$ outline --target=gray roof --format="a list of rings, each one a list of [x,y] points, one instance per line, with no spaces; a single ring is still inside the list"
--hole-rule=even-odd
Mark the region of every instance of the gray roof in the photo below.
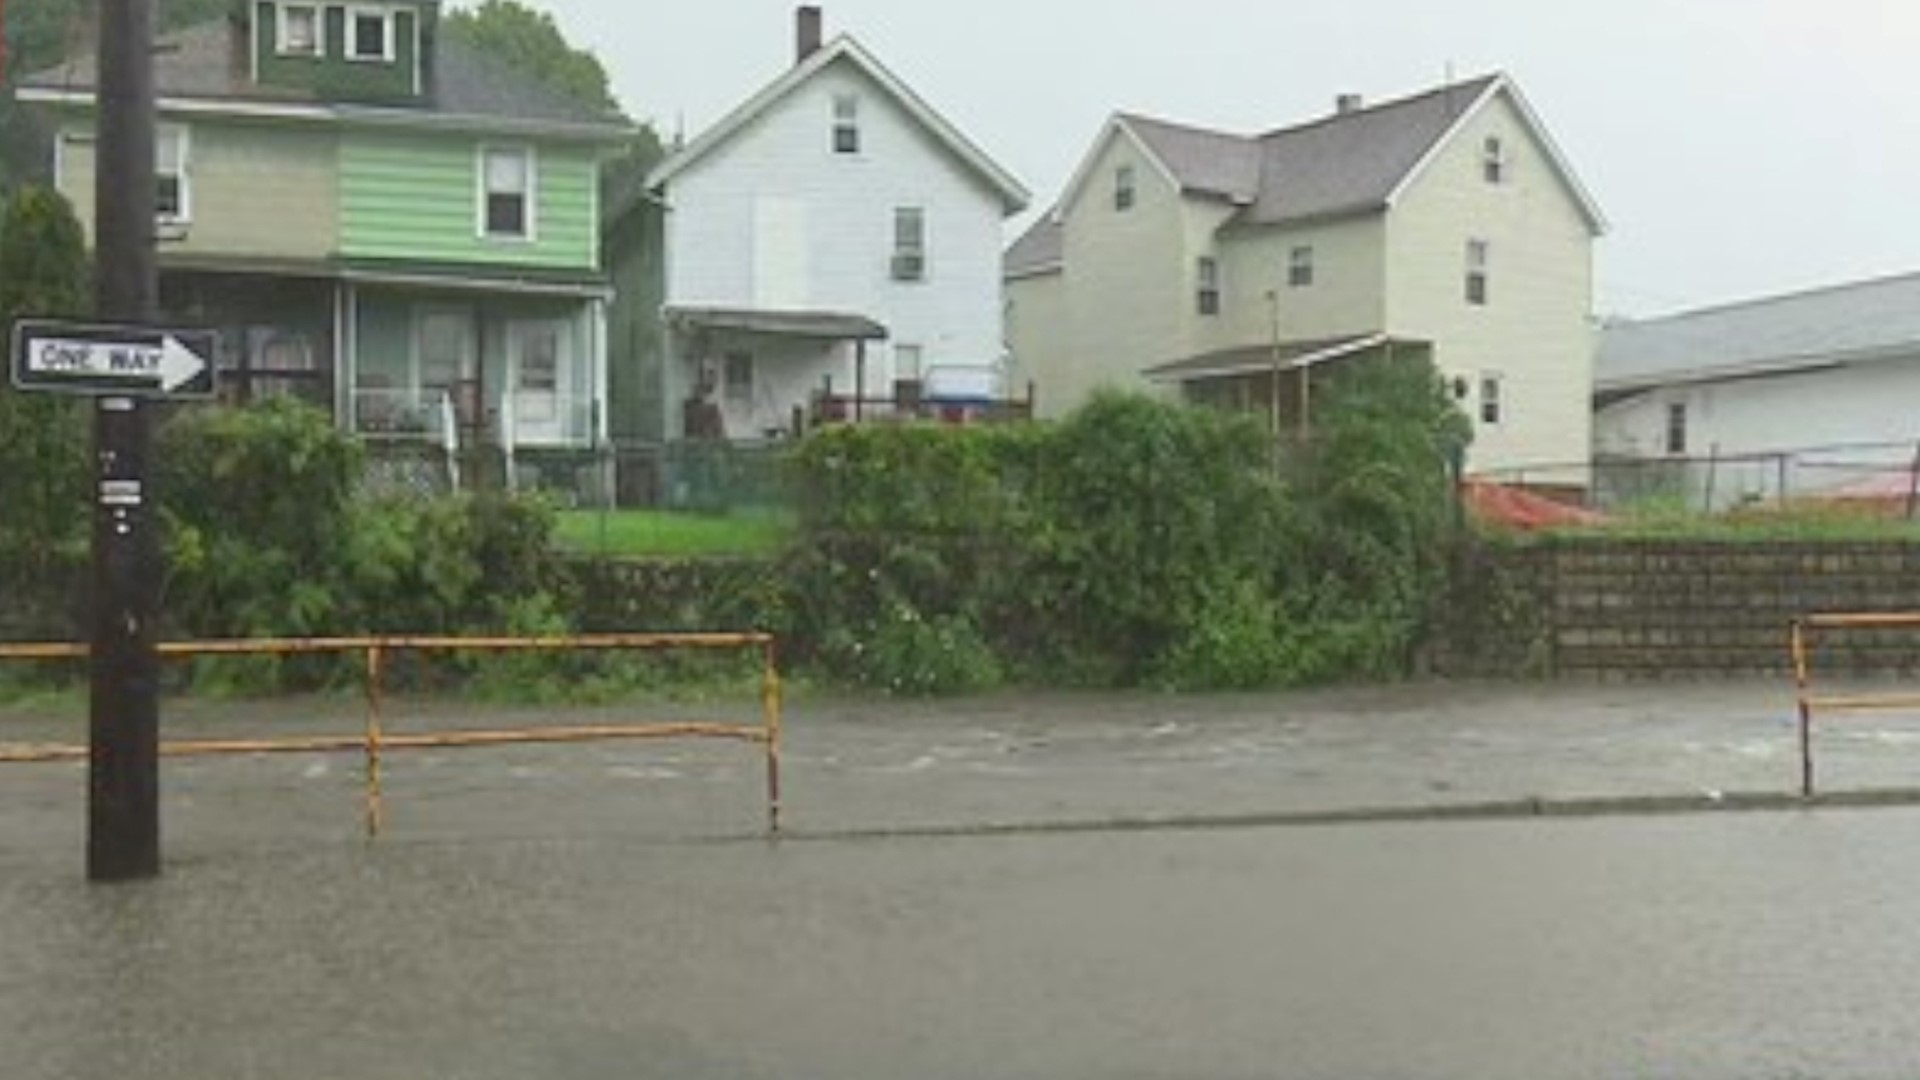
[[[1464,114],[1501,79],[1493,75],[1255,136],[1243,137],[1131,115],[1121,117],[1189,192],[1215,195],[1246,206],[1241,220],[1258,225],[1304,220],[1383,208],[1392,194]]]
[[[436,37],[431,86],[422,104],[397,106],[393,111],[416,109],[426,114],[530,124],[605,125],[611,134],[628,126],[622,117],[589,107],[490,57],[477,53],[442,33]],[[157,42],[154,66],[155,88],[160,97],[213,101],[331,105],[309,89],[262,85],[251,80],[244,40],[233,21],[223,18],[163,35]],[[61,65],[23,78],[21,86],[35,90],[91,92],[96,86],[97,64],[93,49],[84,49]]]
[[[666,323],[675,328],[717,330],[840,341],[845,340],[885,340],[888,336],[888,329],[876,320],[861,314],[835,311],[758,309],[687,306],[668,306],[665,310]]]
[[[1028,276],[1059,267],[1064,259],[1064,230],[1051,210],[1040,216],[1014,243],[1005,254],[1003,262],[1003,273],[1008,278]]]
[[[1617,323],[1604,329],[1596,359],[1595,378],[1598,391],[1626,391],[1666,384],[1729,378],[1920,354],[1920,274],[1911,274],[1714,307],[1654,319]]]
[[[1291,340],[1275,343],[1234,347],[1207,352],[1150,367],[1143,373],[1151,380],[1161,382],[1189,382],[1266,373],[1278,368],[1314,367],[1378,348],[1431,348],[1431,343],[1422,339],[1392,337],[1380,332],[1339,337]]]

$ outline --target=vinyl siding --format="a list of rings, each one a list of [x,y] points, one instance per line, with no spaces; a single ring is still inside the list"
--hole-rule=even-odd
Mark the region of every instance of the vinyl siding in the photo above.
[[[1473,389],[1464,405],[1475,405],[1480,374],[1501,375],[1504,421],[1495,427],[1478,422],[1468,468],[1486,472],[1585,461],[1590,453],[1593,335],[1591,320],[1593,235],[1574,195],[1554,172],[1543,147],[1532,140],[1520,114],[1503,95],[1481,110],[1440,153],[1391,211],[1387,239],[1388,325],[1393,333],[1436,341],[1436,362],[1446,375],[1464,377]],[[1465,250],[1470,238],[1490,243],[1490,303],[1471,306],[1464,298]],[[1491,186],[1481,177],[1482,145],[1488,135],[1499,135],[1506,147],[1510,174],[1507,183]]]
[[[925,367],[997,365],[1005,352],[999,260],[1005,232],[1003,198],[848,60],[823,68],[671,180],[666,189],[667,303],[678,306],[795,308],[862,314],[887,327],[891,342],[868,345],[867,385],[871,393],[887,386],[894,375],[890,343],[920,344]],[[824,354],[804,349],[790,354],[762,348],[757,355],[756,404],[749,431],[788,421],[787,409],[829,373],[843,390],[853,386],[853,350],[846,346]],[[898,282],[891,277],[895,211],[902,206],[923,209],[927,273],[921,282]],[[851,93],[858,101],[860,148],[856,154],[835,154],[831,139],[834,98]],[[667,398],[676,403],[686,392],[695,357],[683,356],[668,372]]]
[[[1051,416],[1073,409],[1101,387],[1148,390],[1143,370],[1179,357],[1186,351],[1193,278],[1191,227],[1181,194],[1129,138],[1116,134],[1098,155],[1087,182],[1064,209],[1065,297],[1064,363],[1050,365],[1036,376],[1040,413]],[[1131,210],[1114,209],[1114,175],[1123,164],[1133,166],[1136,196]]]
[[[1059,271],[1013,279],[1006,283],[1006,333],[1012,354],[1009,380],[1014,391],[1021,394],[1030,382],[1038,389],[1048,382],[1048,373],[1059,369],[1071,353],[1072,345],[1066,333],[1066,314],[1067,282],[1065,273]],[[1049,404],[1044,398],[1038,403],[1044,412]]]
[[[1206,350],[1269,342],[1274,334],[1273,294],[1278,304],[1279,336],[1284,340],[1312,340],[1377,332],[1385,324],[1385,220],[1378,215],[1308,226],[1247,229],[1228,233],[1222,242],[1225,298],[1219,328],[1201,339]],[[1313,247],[1314,282],[1307,287],[1290,287],[1288,279],[1291,251],[1300,245]]]
[[[287,130],[258,124],[198,121],[186,124],[189,146],[187,167],[192,219],[181,238],[166,241],[167,253],[263,258],[322,259],[334,253],[338,231],[337,194],[334,166],[338,142],[335,133],[311,129]],[[94,208],[95,147],[91,123],[76,121],[63,125],[58,153],[58,186],[77,211],[91,243]]]
[[[533,240],[484,239],[479,235],[479,149],[484,141],[460,136],[350,132],[342,136],[340,151],[341,252],[348,257],[592,269],[598,266],[596,226],[596,166],[591,150],[548,144],[534,146],[536,215]],[[498,146],[525,145],[502,140]]]

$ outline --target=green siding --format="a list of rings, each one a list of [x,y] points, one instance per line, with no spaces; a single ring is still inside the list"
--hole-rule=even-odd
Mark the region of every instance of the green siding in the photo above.
[[[416,37],[430,37],[434,24],[430,8],[425,15],[406,9],[394,10],[394,60],[381,62],[346,59],[346,9],[337,5],[321,7],[326,36],[324,54],[316,57],[280,56],[276,39],[279,27],[275,3],[263,0],[254,5],[256,57],[261,84],[313,90],[323,100],[401,103],[416,101],[421,96],[415,85],[425,86],[424,76],[415,84]],[[416,36],[417,24],[425,32]]]
[[[592,269],[597,269],[596,204],[597,165],[591,150],[555,144],[535,145],[535,240],[489,240],[478,236],[478,176],[481,140],[470,137],[352,133],[343,135],[340,155],[341,251],[346,257]]]

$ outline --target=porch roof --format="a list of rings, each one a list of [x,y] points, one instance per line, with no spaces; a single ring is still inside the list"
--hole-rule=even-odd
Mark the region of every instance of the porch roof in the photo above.
[[[395,260],[291,259],[219,255],[161,254],[159,268],[168,272],[255,277],[284,277],[363,284],[411,286],[451,291],[503,293],[597,299],[611,299],[612,289],[604,276],[591,270]]]
[[[885,340],[889,335],[886,327],[872,318],[854,313],[806,310],[788,310],[699,307],[670,305],[666,309],[667,322],[676,329],[725,330],[757,334],[830,340]]]
[[[1403,338],[1381,333],[1336,338],[1300,339],[1211,351],[1149,368],[1143,373],[1154,382],[1179,383],[1266,373],[1277,367],[1292,370],[1315,366],[1381,347],[1430,347],[1431,343],[1422,339]]]

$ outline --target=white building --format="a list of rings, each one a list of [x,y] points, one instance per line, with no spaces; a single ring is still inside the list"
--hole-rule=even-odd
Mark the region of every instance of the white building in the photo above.
[[[821,45],[819,9],[798,10],[796,65],[658,167],[647,184],[665,205],[666,400],[712,405],[730,439],[789,431],[797,408],[829,381],[837,393],[891,398],[896,380],[974,387],[997,380],[1004,353],[1000,269],[1004,219],[1027,205],[1027,191],[850,36]],[[686,434],[696,409],[675,409],[666,426],[670,435]]]
[[[1176,387],[1189,399],[1297,418],[1302,372],[1364,353],[1432,357],[1477,425],[1469,467],[1481,471],[1586,460],[1590,445],[1592,249],[1605,224],[1598,208],[1512,79],[1496,74],[1369,107],[1348,94],[1323,118],[1249,137],[1120,113],[1107,122],[1056,204],[1008,253],[1009,334],[1017,379],[1034,381],[1043,412],[1071,410],[1099,387]]]
[[[1907,275],[1743,302],[1610,326],[1602,336],[1595,379],[1595,458],[1620,496],[1665,493],[1712,508],[1855,489],[1866,493],[1877,477],[1906,487],[1920,440],[1920,275]]]

